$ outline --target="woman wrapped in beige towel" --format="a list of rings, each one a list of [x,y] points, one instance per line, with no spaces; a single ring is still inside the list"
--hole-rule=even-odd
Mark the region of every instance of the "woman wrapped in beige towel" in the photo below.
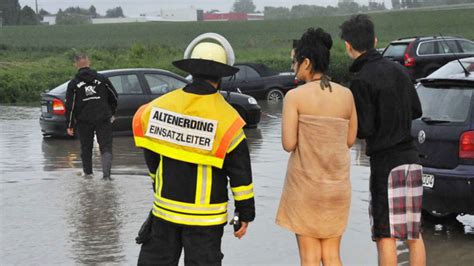
[[[284,100],[282,124],[282,145],[287,152],[291,152],[284,186],[276,219],[277,224],[295,233],[300,253],[301,265],[341,265],[339,250],[341,237],[347,225],[351,196],[351,186],[349,177],[350,165],[350,147],[354,144],[357,131],[357,116],[353,97],[350,90],[336,83],[330,81],[326,74],[328,70],[332,40],[330,35],[320,28],[316,29],[309,28],[295,44],[292,53],[292,68],[295,72],[297,79],[304,81],[304,84],[288,92]]]

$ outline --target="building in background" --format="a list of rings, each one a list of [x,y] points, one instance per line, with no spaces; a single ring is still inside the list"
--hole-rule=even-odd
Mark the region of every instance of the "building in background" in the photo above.
[[[246,13],[241,13],[233,12],[227,13],[221,12],[218,12],[214,13],[204,13],[203,18],[204,21],[244,21],[248,20],[248,14]]]
[[[264,14],[263,12],[261,13],[249,13],[248,16],[248,20],[264,20]]]
[[[148,21],[144,18],[139,17],[137,18],[129,17],[125,17],[123,18],[93,18],[92,20],[92,24],[108,24],[127,23],[142,22],[146,22]]]
[[[46,25],[56,25],[56,16],[54,15],[50,15],[46,16],[43,16],[42,19],[41,24]]]

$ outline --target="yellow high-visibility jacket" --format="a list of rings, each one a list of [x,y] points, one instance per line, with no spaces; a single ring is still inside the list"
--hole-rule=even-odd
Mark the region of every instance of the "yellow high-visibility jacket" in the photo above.
[[[240,218],[244,221],[253,221],[255,213],[253,187],[248,148],[243,129],[245,123],[239,115],[225,100],[219,92],[202,95],[191,92],[211,86],[203,82],[195,82],[185,88],[167,94],[140,108],[134,116],[133,129],[136,146],[144,148],[146,161],[154,184],[155,194],[153,213],[156,217],[178,224],[197,226],[209,226],[226,224],[227,218],[228,186],[229,182]]]

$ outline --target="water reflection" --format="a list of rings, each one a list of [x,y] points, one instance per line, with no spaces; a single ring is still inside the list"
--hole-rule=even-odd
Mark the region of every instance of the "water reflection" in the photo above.
[[[80,141],[68,139],[53,139],[45,138],[41,143],[41,150],[43,154],[43,171],[55,171],[60,169],[69,168],[74,168],[81,169],[80,145],[79,142]]]
[[[472,225],[464,224],[459,221],[460,217],[456,219],[449,219],[440,223],[435,222],[429,219],[424,219],[423,230],[424,230],[423,237],[424,235],[426,249],[428,254],[427,265],[474,265],[474,256],[473,252],[474,244],[474,234]],[[470,222],[474,222],[473,218]]]
[[[78,169],[78,173],[81,173],[82,165],[80,154],[80,142],[76,139],[64,139],[44,138],[41,143],[41,150],[43,154],[43,171],[54,171],[69,168]],[[130,136],[115,136],[113,139],[113,175],[138,174],[148,174],[143,170],[144,162],[141,150],[135,147],[133,138]],[[95,139],[93,150],[93,162],[94,172],[97,174],[101,173],[101,165],[99,145]]]
[[[134,238],[152,203],[153,197],[141,149],[135,148],[133,140],[130,136],[114,137],[114,148],[113,182],[101,182],[100,155],[97,142],[94,149],[94,170],[98,177],[87,181],[76,175],[81,171],[79,140],[63,139],[42,139],[38,122],[39,108],[0,106],[0,246],[0,257],[3,264],[64,264],[111,264],[132,265],[136,263],[139,247],[134,242]],[[245,130],[252,160],[257,209],[257,219],[249,228],[248,236],[242,240],[235,240],[231,233],[231,228],[227,227],[223,243],[224,265],[246,265],[250,264],[271,265],[295,265],[299,260],[294,236],[273,224],[283,184],[289,154],[283,151],[281,144],[281,104],[268,104],[261,102],[263,114],[258,128]],[[351,150],[352,163],[351,178],[353,192],[350,221],[342,242],[341,252],[345,265],[376,265],[376,254],[375,245],[370,239],[370,223],[368,217],[368,181],[370,172],[363,142],[358,141]],[[428,265],[473,265],[474,257],[472,250],[474,243],[474,216],[467,215],[444,223],[423,222],[424,236],[428,257]],[[400,265],[408,265],[407,245],[400,244],[398,248]],[[34,201],[34,208],[29,210],[27,220],[24,214],[25,206],[29,206]]]
[[[365,141],[364,141],[357,139],[355,144],[354,145],[351,149],[351,153],[352,165],[361,166],[370,166],[370,161],[369,157],[367,157],[365,153],[366,147]]]
[[[118,205],[117,195],[118,191],[115,189],[116,183],[99,180],[84,179],[78,185],[77,189],[71,193],[70,204],[71,205],[68,209],[68,221],[73,229],[70,235],[70,240],[72,243],[72,249],[74,260],[80,264],[115,263],[121,262],[125,256],[123,253],[122,242],[119,232],[122,226],[121,215],[121,211]]]

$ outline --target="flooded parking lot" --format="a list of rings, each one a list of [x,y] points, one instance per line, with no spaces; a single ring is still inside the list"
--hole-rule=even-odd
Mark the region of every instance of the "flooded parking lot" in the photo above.
[[[129,136],[114,137],[114,151],[113,182],[103,182],[98,174],[94,179],[84,179],[79,176],[81,169],[78,140],[42,139],[38,121],[40,107],[22,107],[0,106],[0,265],[96,264],[103,263],[126,265],[135,265],[140,247],[133,242],[137,232],[152,205],[153,196],[150,182],[143,159],[142,152],[134,147],[133,139]],[[223,241],[224,265],[295,265],[299,263],[296,242],[293,234],[275,225],[274,220],[285,175],[288,156],[281,148],[280,139],[281,105],[267,105],[262,103],[263,113],[259,128],[246,130],[251,154],[256,198],[257,214],[255,222],[251,223],[247,235],[241,240],[234,238],[228,225]],[[344,265],[376,265],[376,249],[370,238],[370,230],[368,214],[368,160],[363,153],[363,145],[359,142],[352,150],[351,180],[353,193],[349,225],[343,238],[341,250]],[[424,235],[429,265],[474,265],[474,216],[460,216],[456,219],[437,224],[424,219]],[[408,251],[406,245],[399,244],[398,249],[400,265],[408,265]],[[99,149],[94,149],[96,173],[100,173]]]

